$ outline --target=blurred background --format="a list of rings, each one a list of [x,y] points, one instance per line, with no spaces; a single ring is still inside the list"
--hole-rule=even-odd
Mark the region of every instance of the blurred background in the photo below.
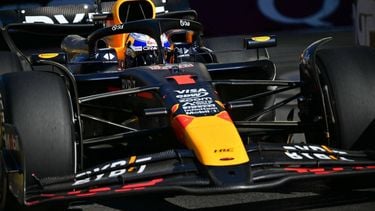
[[[345,29],[353,32],[354,43],[358,44],[375,46],[375,0],[276,0],[249,0],[245,1],[237,0],[225,1],[221,0],[213,2],[209,1],[190,0],[190,7],[199,13],[198,19],[204,24],[206,36],[219,36],[239,34],[254,34],[268,32],[292,31],[301,30],[317,30],[322,31],[341,30]]]

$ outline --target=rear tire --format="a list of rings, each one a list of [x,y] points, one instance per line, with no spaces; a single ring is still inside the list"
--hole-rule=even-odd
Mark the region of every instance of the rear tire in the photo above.
[[[28,71],[30,72],[22,72],[10,73],[2,75],[0,82],[0,90],[3,107],[3,119],[1,124],[9,124],[16,128],[18,134],[25,160],[23,166],[26,179],[26,186],[35,185],[36,183],[32,176],[33,173],[39,178],[54,177],[58,176],[71,175],[74,173],[74,136],[73,117],[70,98],[67,89],[63,80],[60,76],[54,73]],[[6,209],[12,201],[7,197],[3,204]],[[9,182],[8,175],[4,174],[1,176]],[[21,206],[18,210],[27,208]],[[2,196],[7,196],[7,193],[3,193]],[[2,143],[2,150],[5,144]],[[42,210],[39,206],[37,210]],[[1,134],[2,138],[5,134]],[[4,189],[8,192],[8,188]]]

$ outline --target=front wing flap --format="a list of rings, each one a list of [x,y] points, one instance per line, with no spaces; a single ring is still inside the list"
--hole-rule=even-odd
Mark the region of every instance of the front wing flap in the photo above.
[[[25,204],[29,206],[55,201],[68,201],[94,199],[105,197],[134,195],[151,193],[170,194],[212,194],[254,191],[270,191],[275,192],[289,190],[300,191],[310,191],[304,189],[310,185],[316,187],[312,182],[318,182],[322,184],[338,184],[344,187],[349,185],[343,181],[355,177],[357,182],[355,187],[348,187],[349,188],[369,187],[374,185],[371,179],[375,174],[375,158],[373,152],[355,151],[346,151],[331,149],[325,146],[296,144],[275,144],[263,143],[246,146],[250,159],[249,177],[241,183],[219,185],[213,182],[206,170],[210,167],[200,165],[191,150],[172,150],[144,156],[135,156],[106,163],[86,170],[74,175],[55,178],[39,178],[35,175],[39,185],[27,188],[25,200]],[[232,177],[237,176],[232,172]]]

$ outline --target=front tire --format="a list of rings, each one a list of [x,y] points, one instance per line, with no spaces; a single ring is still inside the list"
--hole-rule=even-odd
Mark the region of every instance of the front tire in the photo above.
[[[23,171],[26,183],[25,186],[29,187],[37,183],[32,176],[33,173],[39,178],[54,177],[74,174],[75,166],[73,117],[70,98],[65,84],[61,76],[54,73],[29,71],[25,72],[8,73],[1,76],[0,85],[0,90],[3,109],[2,110],[3,117],[1,124],[8,124],[15,128],[20,142],[22,152],[24,156]],[[2,209],[15,205],[8,193],[9,189],[5,187],[6,193],[3,192],[2,196],[6,196]],[[10,183],[12,178],[3,171],[2,178],[6,180],[5,184]],[[4,137],[5,133],[1,134],[2,140],[2,149],[4,149]],[[21,206],[16,210],[27,209]],[[37,211],[43,209],[38,207]]]
[[[375,149],[375,141],[367,137],[374,137],[375,133],[375,49],[367,47],[344,47],[346,48],[323,49],[316,52],[316,63],[320,85],[315,81],[311,88],[302,87],[303,96],[309,96],[309,99],[304,100],[308,103],[303,104],[301,111],[302,114],[301,119],[311,123],[318,123],[318,128],[328,127],[330,141],[329,145],[345,149]],[[309,142],[320,144],[327,144],[319,140],[326,138],[321,130],[320,132],[307,133],[307,138]],[[305,80],[315,73],[305,71],[301,70],[301,79],[305,84],[309,84],[311,80]],[[326,117],[327,123],[323,122]],[[317,90],[320,90],[319,94]]]

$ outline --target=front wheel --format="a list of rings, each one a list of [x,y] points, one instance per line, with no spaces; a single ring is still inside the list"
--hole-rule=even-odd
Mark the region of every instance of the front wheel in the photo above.
[[[314,72],[301,69],[301,79],[304,85],[302,88],[302,93],[306,98],[304,102],[300,104],[302,121],[313,123],[317,123],[320,132],[311,132],[307,133],[307,138],[309,142],[320,144],[326,144],[345,149],[375,149],[375,143],[372,139],[375,135],[375,49],[367,47],[344,47],[346,48],[324,49],[316,51],[315,64],[318,70]],[[312,79],[314,74],[318,75],[316,80]],[[323,129],[330,134],[324,134]],[[329,139],[326,142],[321,140]]]
[[[29,71],[4,74],[0,77],[1,110],[1,129],[5,124],[9,125],[16,130],[21,153],[25,159],[21,160],[22,172],[25,179],[24,189],[38,183],[32,176],[33,174],[40,178],[52,177],[68,175],[72,175],[75,171],[74,136],[73,118],[71,102],[66,86],[62,77],[54,73]],[[9,185],[19,183],[19,177],[13,175],[16,173],[6,173],[3,166],[1,166],[2,171],[1,178],[2,201],[1,205],[3,210],[30,210],[29,208],[17,204],[15,198],[10,194]],[[8,132],[2,129],[1,138],[1,146],[2,152],[7,152],[9,144],[6,138]],[[41,210],[41,207],[37,207],[36,210]]]

